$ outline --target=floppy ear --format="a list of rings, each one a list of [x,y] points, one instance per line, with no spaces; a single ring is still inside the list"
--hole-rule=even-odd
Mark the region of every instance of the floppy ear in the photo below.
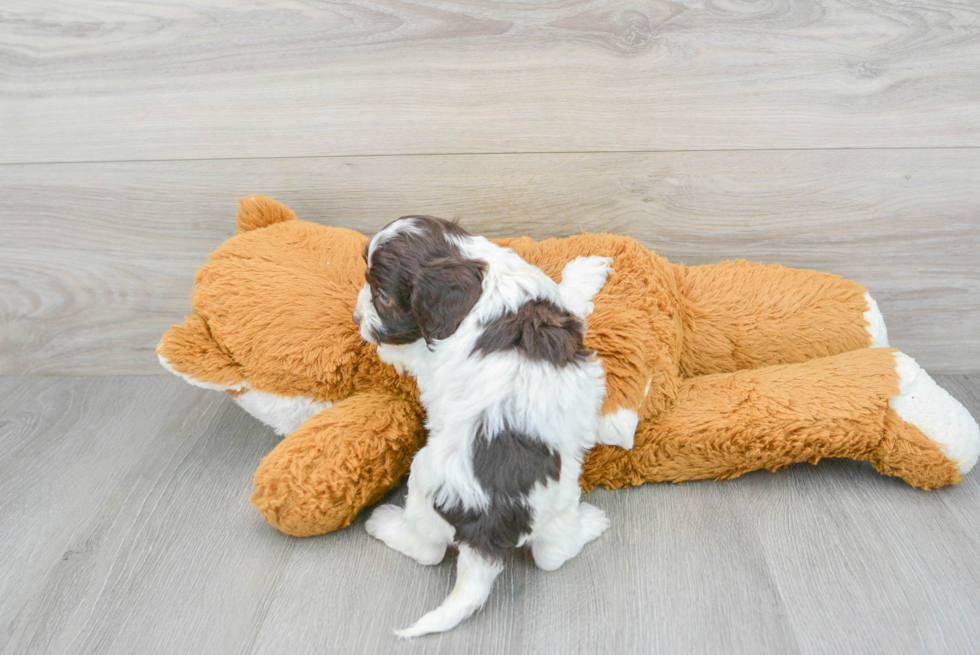
[[[426,342],[431,344],[433,340],[447,338],[453,334],[480,297],[485,264],[477,260],[440,258],[424,265],[414,278],[411,296],[411,306],[414,317]]]

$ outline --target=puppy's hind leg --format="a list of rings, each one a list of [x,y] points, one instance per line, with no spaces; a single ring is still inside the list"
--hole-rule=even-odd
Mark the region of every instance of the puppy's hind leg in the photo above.
[[[374,511],[365,526],[367,532],[390,547],[410,557],[422,565],[433,565],[443,561],[447,547],[452,541],[455,529],[439,515],[428,501],[417,490],[413,492],[410,478],[408,495],[405,508],[389,504],[378,506]]]
[[[611,270],[612,258],[596,256],[578,257],[568,262],[562,270],[562,281],[558,286],[562,301],[566,308],[580,318],[586,318],[595,309],[592,301],[605,285],[608,275]]]
[[[601,510],[587,503],[583,503],[566,517],[557,518],[539,531],[537,529],[531,543],[533,557],[536,565],[543,570],[555,570],[579,553],[586,544],[601,535],[610,525],[609,520]]]
[[[573,473],[568,480],[560,481],[558,485],[540,489],[531,501],[531,505],[539,508],[534,528],[530,538],[531,552],[538,567],[547,571],[553,571],[578,554],[585,545],[603,533],[609,526],[609,520],[601,509],[587,503],[578,502],[582,493],[578,486],[578,473]]]
[[[540,526],[536,526],[531,539],[532,554],[536,565],[543,570],[556,570],[567,561],[578,554],[587,543],[597,538],[610,526],[610,522],[603,511],[587,503],[577,503],[554,514]]]

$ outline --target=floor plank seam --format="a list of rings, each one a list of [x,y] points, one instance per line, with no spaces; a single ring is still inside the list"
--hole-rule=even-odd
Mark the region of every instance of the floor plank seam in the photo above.
[[[564,155],[641,155],[645,154],[726,153],[809,152],[868,151],[905,151],[980,150],[980,145],[932,145],[928,146],[914,146],[874,147],[857,146],[789,148],[657,149],[621,150],[577,150],[454,152],[376,153],[351,153],[304,155],[233,157],[172,158],[83,160],[69,161],[34,161],[0,162],[0,167],[13,166],[41,166],[152,163],[178,163],[226,161],[263,161],[317,159],[353,159],[431,157],[525,156]]]

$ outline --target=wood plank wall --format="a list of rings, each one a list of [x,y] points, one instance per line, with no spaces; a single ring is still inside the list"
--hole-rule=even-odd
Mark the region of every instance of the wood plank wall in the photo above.
[[[894,343],[935,372],[980,372],[980,4],[950,0],[649,0],[591,0],[545,3],[365,0],[342,3],[244,0],[91,3],[14,0],[0,11],[0,374],[161,374],[152,351],[163,331],[187,312],[194,268],[233,231],[237,196],[263,192],[291,205],[304,218],[371,232],[398,215],[422,212],[461,217],[467,228],[490,235],[554,236],[586,230],[627,233],[672,259],[694,264],[739,257],[836,272],[866,284],[882,308]]]

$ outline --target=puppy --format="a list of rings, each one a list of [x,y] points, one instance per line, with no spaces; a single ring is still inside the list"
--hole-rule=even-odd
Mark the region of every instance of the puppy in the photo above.
[[[579,477],[584,453],[596,443],[605,384],[601,361],[583,347],[584,317],[593,310],[591,301],[605,283],[611,259],[598,257],[578,258],[565,265],[560,285],[512,251],[467,233],[454,223],[432,217],[410,216],[394,221],[374,236],[366,251],[368,269],[354,314],[364,339],[377,345],[380,359],[415,377],[426,413],[427,443],[412,459],[405,508],[385,504],[375,509],[365,528],[371,535],[425,565],[440,563],[450,543],[458,547],[456,588],[443,604],[397,635],[409,637],[451,629],[483,605],[510,549],[530,544],[536,565],[554,571],[609,527],[603,511],[580,501]]]

